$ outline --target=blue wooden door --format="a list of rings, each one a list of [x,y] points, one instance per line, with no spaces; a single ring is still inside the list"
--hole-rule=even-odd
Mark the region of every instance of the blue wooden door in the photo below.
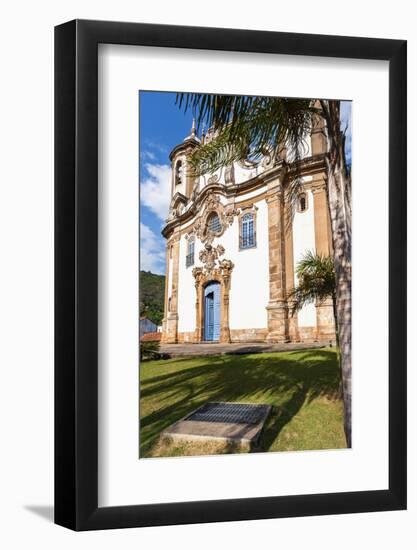
[[[217,282],[213,282],[208,284],[205,288],[204,297],[205,295],[204,324],[204,339],[207,341],[218,341],[220,337],[220,284]]]

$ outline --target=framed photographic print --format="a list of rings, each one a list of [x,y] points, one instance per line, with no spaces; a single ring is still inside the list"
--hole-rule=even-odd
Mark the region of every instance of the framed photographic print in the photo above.
[[[55,29],[56,354],[55,369],[55,522],[75,530],[83,530],[392,510],[406,508],[406,41],[92,21],[70,21]]]

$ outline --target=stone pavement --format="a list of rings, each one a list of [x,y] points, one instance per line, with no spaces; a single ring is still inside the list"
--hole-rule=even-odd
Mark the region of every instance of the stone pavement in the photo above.
[[[160,348],[160,352],[168,354],[172,357],[183,356],[213,355],[234,354],[238,355],[243,354],[268,352],[291,351],[327,347],[329,344],[314,342],[316,343],[287,343],[279,344],[257,343],[234,343],[230,344],[212,343],[190,344],[161,344]]]

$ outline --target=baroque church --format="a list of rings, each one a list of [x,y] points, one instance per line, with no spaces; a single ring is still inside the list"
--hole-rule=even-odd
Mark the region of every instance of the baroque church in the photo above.
[[[166,270],[165,305],[162,338],[163,343],[240,342],[321,342],[328,343],[335,340],[335,326],[331,301],[306,305],[294,315],[287,295],[297,284],[295,269],[297,263],[308,250],[324,255],[333,254],[326,192],[326,140],[323,127],[318,124],[306,138],[306,150],[302,160],[293,163],[285,148],[266,154],[258,161],[243,159],[212,174],[193,176],[187,159],[194,150],[214,137],[212,129],[198,137],[193,123],[192,133],[171,151],[172,179],[170,211],[162,232],[166,240]],[[289,189],[296,176],[301,183],[298,195],[289,205]]]

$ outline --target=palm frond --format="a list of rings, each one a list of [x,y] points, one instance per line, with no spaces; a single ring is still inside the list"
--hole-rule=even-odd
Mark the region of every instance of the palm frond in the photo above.
[[[240,96],[191,93],[178,93],[176,102],[181,110],[192,110],[199,130],[203,124],[214,129],[217,137],[195,150],[190,160],[196,174],[213,173],[219,168],[249,155],[252,160],[259,160],[268,150],[277,150],[284,145],[296,170],[287,187],[288,222],[292,219],[295,205],[302,183],[299,171],[299,162],[307,152],[307,137],[310,133],[316,117],[323,116],[323,106],[315,100],[298,98],[282,98],[258,96]]]
[[[327,299],[334,297],[336,288],[336,282],[333,261],[331,257],[318,254],[308,251],[297,264],[296,271],[298,281],[298,285],[288,293],[287,297],[292,303],[292,314],[299,310],[305,305],[311,303],[322,302]]]
[[[177,105],[185,111],[191,109],[196,118],[197,125],[199,129],[203,123],[214,128],[218,135],[217,139],[223,139],[227,129],[227,136],[232,145],[241,144],[242,140],[246,140],[253,156],[260,156],[269,148],[284,143],[292,150],[296,160],[302,157],[306,150],[306,137],[312,126],[312,117],[318,112],[312,101],[307,99],[279,98],[256,96],[235,96],[181,93],[177,95]],[[203,160],[203,152],[198,157]]]

